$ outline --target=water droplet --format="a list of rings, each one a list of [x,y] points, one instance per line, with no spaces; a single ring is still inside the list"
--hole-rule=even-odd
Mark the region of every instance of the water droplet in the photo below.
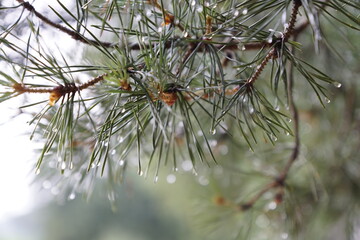
[[[76,194],[75,193],[71,193],[68,197],[69,200],[74,200],[76,196]]]
[[[282,239],[287,239],[289,235],[287,234],[289,233],[282,233],[281,236]]]
[[[188,32],[184,32],[184,36],[185,38],[189,36],[189,33]]]
[[[64,162],[62,162],[61,167],[62,170],[65,170],[66,168],[66,163]]]
[[[210,4],[207,0],[204,4],[205,7],[209,7],[210,5]]]
[[[203,136],[203,133],[200,129],[197,133],[198,136]]]
[[[237,10],[235,10],[234,15],[233,13],[234,17],[237,17],[239,15],[239,11]]]
[[[209,180],[204,176],[200,176],[198,180],[201,185],[205,186],[209,184]]]
[[[139,13],[135,18],[134,20],[137,22],[139,22],[141,19],[142,17]]]
[[[124,160],[120,160],[119,163],[120,166],[124,166],[125,165],[125,161]]]
[[[244,46],[242,46],[241,50],[244,51],[246,50],[245,44]]]
[[[138,175],[141,176],[143,175],[143,171],[139,169],[138,171]]]
[[[280,109],[280,106],[278,104],[277,107],[276,105],[274,109],[277,111],[281,110]]]
[[[70,170],[72,170],[74,166],[73,162],[70,162],[69,167]]]
[[[210,147],[216,147],[218,143],[217,140],[210,140],[209,143]]]
[[[115,200],[115,193],[112,191],[111,190],[108,194],[108,199],[112,202],[116,201]]]
[[[268,205],[268,209],[271,210],[275,210],[277,206],[277,205],[275,201],[271,201]]]
[[[91,168],[95,168],[96,166],[95,162],[94,164],[93,162],[91,165]]]
[[[287,122],[291,123],[292,121],[292,119],[290,118],[286,118]]]
[[[326,103],[330,103],[332,101],[326,97],[324,98],[326,99],[324,99]]]
[[[163,30],[162,26],[161,28],[160,26],[157,30],[157,32],[161,33]]]
[[[228,146],[226,145],[221,145],[219,149],[219,150],[222,155],[224,155],[228,154]]]
[[[195,6],[196,5],[196,1],[194,0],[191,1],[191,6]]]
[[[123,137],[119,137],[118,141],[120,142],[118,143],[122,143],[124,140],[124,138]]]
[[[215,3],[212,8],[215,9],[217,7],[217,3]]]
[[[198,12],[202,12],[203,10],[203,6],[201,5],[199,5],[196,10]]]
[[[50,189],[52,187],[52,183],[50,181],[46,180],[45,180],[42,185],[43,188],[46,189]]]
[[[58,195],[60,192],[59,188],[56,186],[51,189],[51,193],[54,195]]]
[[[176,166],[173,170],[173,171],[178,172],[178,168]]]
[[[270,137],[273,141],[277,141],[279,139],[273,134],[271,134]]]
[[[154,181],[155,183],[158,182],[159,178],[158,176],[155,176]]]
[[[334,82],[333,84],[336,88],[340,88],[342,85],[342,84],[338,82]]]
[[[246,15],[248,13],[248,9],[246,7],[242,12],[243,15]]]
[[[123,108],[121,111],[121,113],[125,113],[127,111]]]
[[[190,160],[186,160],[182,162],[181,165],[182,169],[185,171],[191,171],[189,170],[193,169],[193,164]]]
[[[173,174],[169,174],[166,179],[166,181],[170,184],[172,184],[176,182],[176,176]]]
[[[214,128],[215,129],[211,129],[210,132],[211,135],[215,135],[216,133],[216,129]]]
[[[285,136],[287,136],[291,135],[290,134],[287,130],[285,134],[287,135]]]
[[[146,12],[146,16],[149,17],[153,16],[152,15],[152,11],[151,10],[147,10]]]
[[[111,155],[115,155],[116,151],[114,148],[111,152]]]
[[[268,38],[267,41],[268,43],[272,43],[273,41],[272,37]]]
[[[40,169],[38,168],[35,170],[35,174],[38,175],[40,174]]]
[[[254,108],[252,107],[249,108],[249,113],[252,114],[255,112]]]

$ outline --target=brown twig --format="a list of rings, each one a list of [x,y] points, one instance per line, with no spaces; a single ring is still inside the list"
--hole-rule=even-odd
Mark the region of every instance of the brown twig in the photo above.
[[[290,169],[295,161],[298,157],[300,150],[299,123],[298,111],[295,104],[293,96],[293,72],[294,68],[293,64],[290,64],[289,75],[287,83],[287,89],[289,110],[292,115],[294,127],[294,138],[295,136],[294,146],[291,154],[284,168],[276,178],[262,189],[251,199],[247,202],[238,205],[238,209],[244,211],[251,208],[265,193],[271,190],[277,188],[281,188],[275,196],[275,202],[278,203],[282,202],[284,192],[283,189]],[[296,21],[296,16],[301,5],[301,0],[295,0],[294,5],[288,27],[285,31],[283,35],[283,40],[287,41],[288,39],[294,31],[294,25]],[[267,63],[273,53],[270,51],[262,62],[259,66],[258,69],[248,81],[252,83],[257,79],[263,68]],[[292,51],[294,54],[294,47],[292,47]]]
[[[23,5],[24,8],[30,12],[34,13],[36,17],[37,17],[47,24],[67,34],[76,40],[90,45],[106,47],[107,48],[111,47],[115,47],[117,46],[109,42],[105,42],[92,40],[87,38],[83,36],[79,33],[63,26],[59,24],[55,23],[40,13],[35,10],[35,9],[30,3],[23,0],[15,0],[18,2]]]
[[[15,92],[20,93],[18,94],[27,93],[48,93],[50,94],[49,99],[49,104],[53,106],[58,99],[59,101],[59,99],[67,94],[74,93],[81,91],[94,85],[101,81],[103,81],[106,76],[108,76],[108,72],[104,74],[100,75],[84,83],[77,86],[76,85],[72,83],[73,84],[60,85],[55,87],[49,88],[31,88],[27,87],[23,84],[17,83],[12,86]]]

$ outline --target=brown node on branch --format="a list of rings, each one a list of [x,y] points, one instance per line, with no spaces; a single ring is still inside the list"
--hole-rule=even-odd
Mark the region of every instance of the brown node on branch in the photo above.
[[[170,106],[174,105],[178,98],[177,94],[179,85],[174,84],[168,84],[167,87],[166,85],[164,90],[161,90],[160,88],[159,95],[159,99],[163,101],[163,102],[169,106]]]
[[[174,16],[172,14],[166,13],[165,12],[164,21],[161,25],[164,26],[168,25],[173,24],[174,20]]]
[[[227,205],[227,200],[222,196],[216,196],[213,198],[213,202],[218,206],[223,206]]]
[[[211,33],[212,31],[212,17],[208,15],[206,17],[206,24],[205,35],[207,35]]]
[[[120,80],[120,88],[123,90],[130,91],[132,90],[131,86],[127,80],[126,79],[124,80]]]
[[[49,100],[49,104],[50,106],[54,106],[57,101],[64,95],[66,91],[64,91],[64,86],[60,85],[60,86],[54,88],[50,93]]]

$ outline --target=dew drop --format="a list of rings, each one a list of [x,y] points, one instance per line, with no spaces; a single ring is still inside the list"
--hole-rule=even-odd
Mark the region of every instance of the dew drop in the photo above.
[[[62,170],[65,170],[66,168],[66,163],[64,162],[62,162],[61,167]]]
[[[278,104],[277,107],[276,105],[274,109],[277,111],[281,110],[280,109],[280,106]]]
[[[195,6],[196,5],[196,1],[194,0],[191,2],[191,6]]]
[[[72,170],[74,166],[73,162],[70,162],[69,167],[70,170]]]
[[[246,7],[242,12],[243,15],[246,15],[248,13],[248,9]]]
[[[292,121],[292,119],[290,118],[286,118],[287,122],[291,123]]]
[[[138,171],[138,175],[141,176],[143,175],[143,171],[139,169]]]
[[[114,149],[111,151],[111,155],[115,155],[116,154],[116,150]]]
[[[207,0],[204,4],[205,7],[209,7],[210,5],[210,4]]]
[[[176,166],[173,170],[173,171],[178,172],[178,168]]]
[[[254,108],[252,107],[249,108],[249,113],[252,114],[255,112]]]
[[[289,235],[287,234],[289,233],[282,233],[281,236],[282,239],[287,239]]]
[[[45,180],[42,185],[43,188],[46,189],[50,189],[52,187],[52,183],[50,181],[46,180]]]
[[[172,184],[176,182],[176,176],[173,174],[169,174],[166,179],[166,181],[170,184]]]
[[[124,160],[120,160],[119,163],[120,166],[124,166],[125,165],[125,161]]]
[[[140,14],[136,16],[135,19],[136,22],[139,22],[141,19],[142,18]]]
[[[340,88],[342,85],[342,84],[338,82],[334,82],[333,84],[336,88]]]
[[[186,160],[182,162],[181,165],[182,169],[185,171],[191,171],[189,170],[193,169],[193,164],[190,160]]]
[[[151,10],[147,10],[146,12],[146,16],[149,17],[151,17],[152,13],[152,11]]]
[[[331,101],[329,98],[325,97],[325,99],[324,99],[326,103],[330,103]]]
[[[237,17],[239,15],[239,11],[237,10],[235,10],[234,15],[233,13],[234,17]]]
[[[203,6],[201,5],[199,5],[196,10],[198,12],[202,12],[203,10]]]
[[[245,44],[244,46],[242,46],[241,50],[244,51],[246,50]]]
[[[216,129],[215,128],[210,130],[210,134],[215,135],[216,133]]]
[[[227,145],[221,145],[220,148],[220,152],[223,156],[224,155],[228,154],[228,150],[229,152],[228,147]]]
[[[35,174],[38,175],[40,174],[40,169],[38,168],[35,170]]]
[[[275,210],[277,206],[276,202],[274,201],[270,202],[268,205],[268,209],[271,210]]]
[[[155,183],[158,182],[159,178],[158,176],[155,176],[154,181]]]
[[[290,134],[287,130],[285,134],[287,135],[285,136],[287,136],[291,135]]]
[[[163,30],[162,26],[161,28],[160,26],[157,30],[157,32],[161,33]]]
[[[201,185],[205,186],[209,184],[209,180],[205,177],[204,176],[200,176],[198,180]]]
[[[273,141],[277,141],[279,139],[273,134],[271,134],[270,137]]]
[[[68,197],[69,200],[74,200],[76,196],[76,194],[75,193],[71,193]]]

